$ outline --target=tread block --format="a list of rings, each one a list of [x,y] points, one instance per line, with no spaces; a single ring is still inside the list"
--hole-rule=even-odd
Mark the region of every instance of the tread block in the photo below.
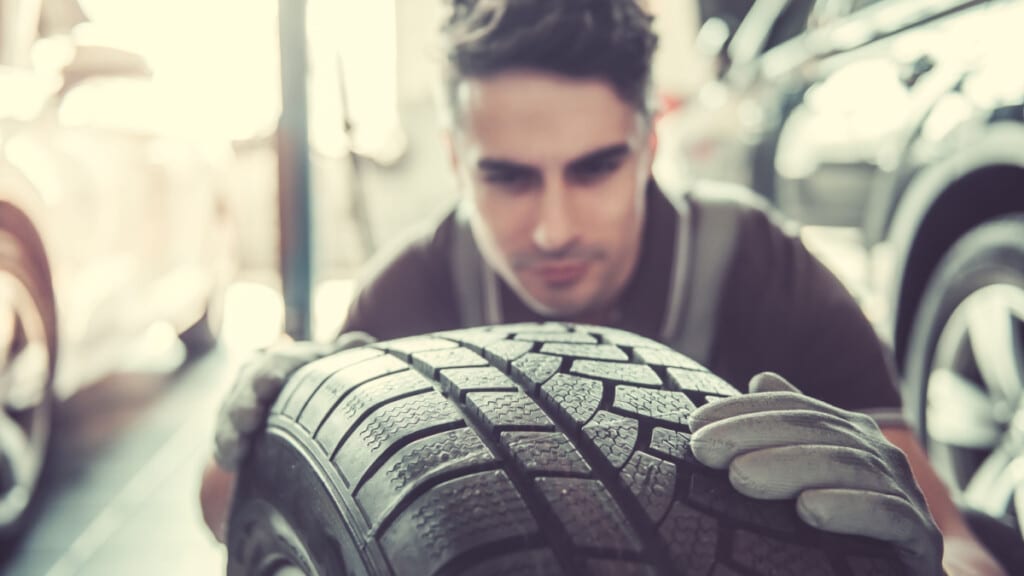
[[[555,555],[549,548],[540,550],[531,550],[503,555],[488,559],[462,572],[460,576],[564,576],[565,572],[561,568]]]
[[[522,392],[518,390],[514,392],[471,392],[466,395],[466,403],[470,410],[482,420],[488,430],[493,433],[497,428],[514,428],[531,427],[554,428],[553,423],[536,403]]]
[[[732,543],[732,556],[737,564],[759,573],[786,576],[800,576],[810,574],[825,576],[834,576],[835,574],[828,559],[823,552],[813,546],[804,546],[763,536],[740,529],[734,533]]]
[[[394,401],[374,411],[353,431],[339,448],[332,460],[350,486],[357,484],[371,465],[396,443],[410,441],[414,435],[430,429],[461,424],[463,419],[448,401],[438,394],[424,394]]]
[[[693,360],[671,349],[664,347],[650,348],[652,347],[634,347],[631,360],[636,362],[648,364],[648,365],[670,367],[703,372],[708,372],[705,367]]]
[[[579,329],[598,335],[602,342],[631,348],[640,346],[657,349],[666,347],[662,344],[655,340],[626,331],[614,328],[606,327],[586,326]]]
[[[504,340],[484,347],[484,356],[501,370],[509,372],[511,363],[515,361],[532,350],[533,344],[529,342],[509,340]]]
[[[352,366],[336,373],[323,382],[300,412],[297,419],[299,424],[311,432],[317,430],[326,416],[339,400],[352,389],[366,382],[391,374],[409,370],[407,364],[392,356],[382,356]]]
[[[476,353],[483,355],[486,347],[500,341],[504,341],[506,337],[504,333],[469,329],[471,330],[458,330],[440,333],[439,336],[456,341],[469,348]]]
[[[537,523],[514,486],[503,471],[489,471],[474,474],[444,482],[425,493],[407,507],[385,531],[380,540],[385,555],[396,575],[406,576],[433,574],[450,561],[480,546],[500,541],[520,538],[525,540],[538,531]]]
[[[656,524],[660,522],[668,512],[673,502],[676,486],[676,466],[672,463],[641,452],[636,451],[621,471],[620,475],[624,483],[636,497],[650,520]]]
[[[658,573],[654,567],[650,565],[620,560],[602,559],[591,559],[586,562],[587,570],[587,574],[591,576],[656,576]]]
[[[544,354],[534,353],[527,353],[514,361],[511,365],[512,375],[531,392],[533,392],[557,373],[562,366],[562,357]]]
[[[484,358],[468,349],[459,347],[450,349],[421,352],[412,355],[412,361],[415,368],[422,371],[428,372],[435,377],[440,370],[449,368],[468,367],[484,367],[490,365]]]
[[[781,533],[795,533],[801,524],[792,501],[758,501],[756,505],[752,505],[753,500],[735,490],[728,481],[728,471],[709,471],[695,472],[691,477],[689,491],[689,502],[716,513],[718,517],[769,527]]]
[[[649,418],[665,423],[680,425],[688,425],[688,415],[697,408],[692,401],[683,393],[664,390],[660,390],[619,385],[615,388],[613,407],[629,414]]]
[[[491,327],[490,330],[508,335],[519,333],[562,333],[570,331],[568,325],[556,322],[525,322],[521,323],[513,323]]]
[[[541,395],[547,402],[552,403],[558,412],[575,424],[574,429],[578,430],[595,415],[603,399],[604,384],[596,380],[563,374],[556,374],[541,388]]]
[[[574,544],[581,547],[634,552],[640,552],[642,547],[639,538],[631,528],[623,513],[600,481],[589,479],[541,477],[536,480],[536,484],[565,528]]]
[[[324,381],[337,372],[354,365],[383,355],[382,351],[365,347],[345,351],[316,360],[305,365],[296,372],[285,386],[272,407],[271,413],[282,413],[292,418],[296,417],[308,401],[311,395]]]
[[[638,426],[637,421],[604,411],[599,411],[583,429],[584,435],[608,460],[613,467],[620,468],[626,463],[635,449],[638,437]]]
[[[546,343],[565,343],[588,344],[598,344],[597,338],[582,332],[521,332],[516,334],[515,340]]]
[[[468,391],[513,391],[518,389],[514,382],[501,371],[493,367],[484,367],[480,368],[462,368],[446,369],[441,371],[441,380],[444,391],[462,400]]]
[[[439,472],[495,461],[495,457],[472,430],[465,427],[441,432],[416,441],[404,447],[387,460],[385,464],[371,476],[354,496],[373,526],[377,524],[386,510],[395,504],[404,492],[414,488],[426,478]]]
[[[314,437],[328,454],[332,454],[345,435],[365,414],[381,405],[400,397],[432,390],[432,382],[415,372],[408,370],[376,379],[358,386],[343,398],[330,413]]]
[[[681,390],[698,392],[722,396],[734,396],[740,393],[725,381],[709,372],[698,372],[670,367],[667,371],[670,384]]]
[[[545,343],[541,349],[541,353],[579,358],[612,361],[628,361],[629,357],[623,350],[614,345],[602,344],[579,344],[557,343]]]
[[[418,336],[389,341],[375,346],[389,351],[407,361],[416,353],[436,350],[457,348],[458,344],[449,340],[432,336]]]
[[[659,427],[655,427],[652,432],[652,438],[650,442],[650,450],[661,455],[677,461],[690,461],[694,458],[689,450],[690,438],[689,434],[682,432]]]
[[[660,377],[648,365],[621,363],[592,360],[574,360],[570,369],[572,373],[588,377],[619,383],[633,384],[641,386],[660,388],[662,384]]]
[[[658,530],[668,545],[670,555],[675,565],[687,568],[686,576],[707,576],[715,562],[716,550],[718,542],[718,522],[714,517],[695,510],[676,501]]]
[[[506,432],[501,434],[501,442],[507,449],[519,466],[533,474],[555,473],[587,475],[592,471],[590,467],[569,440],[561,432]]]

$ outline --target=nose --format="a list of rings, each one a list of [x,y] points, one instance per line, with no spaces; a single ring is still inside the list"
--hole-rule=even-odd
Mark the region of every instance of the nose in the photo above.
[[[559,252],[572,244],[576,236],[566,188],[561,182],[554,182],[543,189],[540,201],[538,218],[533,235],[533,240],[537,248],[544,252]]]

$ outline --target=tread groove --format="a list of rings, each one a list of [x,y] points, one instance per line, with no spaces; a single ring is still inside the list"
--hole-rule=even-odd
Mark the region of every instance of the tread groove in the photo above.
[[[443,392],[438,388],[449,402],[461,415],[463,419],[501,463],[500,469],[504,471],[521,495],[527,495],[524,501],[537,522],[541,533],[546,536],[562,569],[568,574],[574,574],[573,557],[570,536],[563,531],[553,512],[542,504],[544,498],[534,488],[533,482],[526,473],[512,462],[512,454],[501,445],[499,433],[488,433],[487,425],[469,405],[468,398],[463,401]],[[414,366],[415,369],[423,373],[427,367]]]
[[[597,574],[715,576],[784,573],[808,569],[848,576],[862,570],[878,575],[899,574],[892,552],[875,543],[820,533],[800,523],[791,502],[755,503],[733,490],[725,473],[704,468],[689,451],[688,413],[709,401],[738,392],[698,364],[647,338],[616,329],[528,323],[501,327],[465,329],[403,339],[329,357],[290,380],[270,417],[271,432],[298,446],[332,497],[348,535],[340,537],[357,573],[363,568],[374,574],[552,575]]]
[[[547,397],[539,392],[544,385],[537,385],[532,388],[521,381],[522,376],[510,375],[556,424],[556,428],[567,436],[592,470],[593,476],[601,480],[611,495],[613,500],[622,511],[630,525],[637,533],[643,546],[651,552],[654,563],[659,571],[666,574],[672,573],[670,558],[667,545],[657,533],[656,527],[644,518],[638,504],[633,502],[632,495],[619,481],[618,471],[611,467],[605,456],[582,440],[583,435],[574,441],[574,423],[566,420],[558,408],[549,404]],[[614,384],[602,381],[602,398],[600,406],[610,407],[614,397]],[[567,374],[577,359],[571,357],[563,356],[558,374]]]

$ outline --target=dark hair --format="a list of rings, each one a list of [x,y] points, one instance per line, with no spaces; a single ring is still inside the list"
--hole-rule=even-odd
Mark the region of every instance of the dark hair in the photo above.
[[[452,14],[441,31],[447,58],[444,85],[446,103],[455,111],[458,84],[465,78],[483,77],[514,68],[535,69],[578,78],[598,78],[608,81],[622,99],[648,115],[651,111],[649,99],[652,55],[658,40],[652,29],[652,17],[641,8],[637,0],[452,0]]]

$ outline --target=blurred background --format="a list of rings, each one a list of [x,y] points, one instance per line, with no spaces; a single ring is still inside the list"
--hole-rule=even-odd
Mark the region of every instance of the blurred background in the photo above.
[[[451,206],[455,194],[433,101],[439,58],[433,39],[446,9],[444,0],[0,0],[0,465],[0,570],[5,574],[223,574],[224,554],[201,522],[197,498],[199,475],[209,453],[217,405],[244,355],[290,334],[329,339],[341,323],[362,263],[413,225]],[[959,502],[1017,531],[1014,492],[1024,501],[1022,448],[1024,368],[1024,93],[1022,1],[1005,0],[647,0],[662,39],[655,63],[660,148],[655,172],[664,189],[680,192],[707,178],[748,185],[802,224],[807,244],[845,281],[896,356],[908,412]]]

